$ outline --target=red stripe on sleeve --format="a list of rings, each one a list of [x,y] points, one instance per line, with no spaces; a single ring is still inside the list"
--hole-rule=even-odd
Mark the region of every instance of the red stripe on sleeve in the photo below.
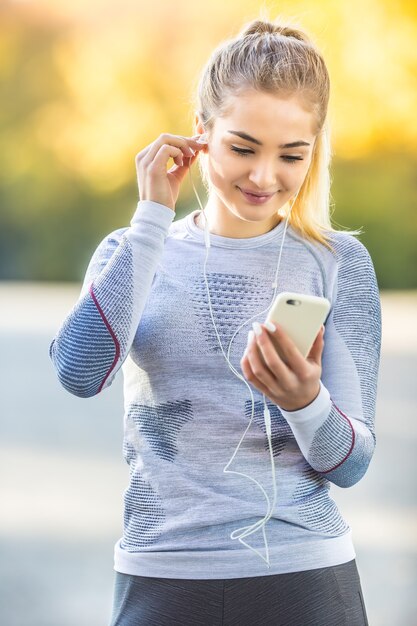
[[[97,300],[93,291],[93,283],[90,284],[89,291],[98,311],[104,322],[113,340],[115,345],[116,353],[112,364],[109,370],[101,383],[97,393],[101,391],[105,383],[111,372],[114,368],[120,355],[120,345],[118,340],[106,317]]]
[[[342,463],[344,463],[351,453],[354,447],[355,439],[355,433],[350,419],[336,406],[332,399],[332,404],[341,415],[348,421],[351,428],[352,434],[352,443],[350,448],[348,452],[344,458],[336,465],[332,468],[328,470],[319,472],[322,474],[325,474],[330,472],[334,470],[339,467]]]

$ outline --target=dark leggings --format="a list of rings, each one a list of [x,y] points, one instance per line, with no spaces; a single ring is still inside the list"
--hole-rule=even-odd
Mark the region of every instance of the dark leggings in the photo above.
[[[358,569],[355,560],[335,566],[284,574],[228,579],[178,579],[146,577],[115,573],[115,583],[113,613],[110,626],[368,626]]]

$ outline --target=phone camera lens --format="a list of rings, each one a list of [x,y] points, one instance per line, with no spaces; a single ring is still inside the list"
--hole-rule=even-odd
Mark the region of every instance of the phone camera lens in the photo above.
[[[297,306],[301,304],[301,301],[299,300],[289,299],[285,302],[288,304],[295,306]]]

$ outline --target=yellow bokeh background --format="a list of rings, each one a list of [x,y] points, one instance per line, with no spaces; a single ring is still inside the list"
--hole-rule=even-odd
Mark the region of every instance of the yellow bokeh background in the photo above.
[[[72,203],[84,208],[83,213],[90,221],[89,242],[93,242],[94,231],[91,204],[102,203],[102,230],[96,230],[97,236],[125,223],[132,210],[135,186],[134,155],[163,132],[187,135],[193,134],[194,98],[199,75],[211,52],[224,40],[236,36],[245,23],[264,14],[274,19],[280,16],[307,30],[325,57],[331,80],[329,111],[335,172],[336,223],[357,228],[383,217],[389,230],[397,228],[389,221],[394,214],[409,227],[404,268],[412,262],[412,251],[417,235],[417,223],[413,209],[416,185],[413,174],[416,161],[417,125],[414,114],[417,108],[417,4],[403,0],[297,1],[213,0],[209,3],[188,0],[168,1],[99,0],[62,2],[57,0],[9,1],[1,4],[0,39],[0,73],[4,94],[1,121],[0,189],[8,213],[0,227],[11,225],[19,238],[28,215],[47,221],[59,205],[69,221]],[[378,258],[375,242],[383,236],[369,223],[368,242],[385,285],[396,287],[396,277],[384,279],[389,271]],[[63,266],[52,275],[42,260],[33,278],[81,278],[81,264],[75,275]],[[121,206],[122,223],[114,222],[108,214],[107,201]],[[180,201],[185,206],[194,200],[187,176]],[[25,277],[24,270],[9,270],[4,277]],[[393,207],[393,199],[403,197],[403,208]],[[417,286],[408,276],[401,286]],[[391,188],[379,186],[381,179],[386,186],[392,174]],[[397,277],[407,274],[399,265]],[[63,196],[69,204],[61,206]],[[25,262],[33,266],[30,255]]]

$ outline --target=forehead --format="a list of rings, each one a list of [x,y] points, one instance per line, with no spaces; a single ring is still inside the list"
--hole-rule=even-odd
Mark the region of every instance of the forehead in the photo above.
[[[311,110],[308,110],[306,103],[300,96],[292,94],[288,96],[279,96],[265,92],[251,90],[238,95],[229,96],[226,104],[225,113],[221,116],[216,118],[215,126],[218,131],[233,137],[227,130],[234,130],[243,131],[260,140],[264,143],[268,141],[269,135],[275,139],[282,140],[281,143],[302,139],[306,140],[314,138],[315,118]]]

